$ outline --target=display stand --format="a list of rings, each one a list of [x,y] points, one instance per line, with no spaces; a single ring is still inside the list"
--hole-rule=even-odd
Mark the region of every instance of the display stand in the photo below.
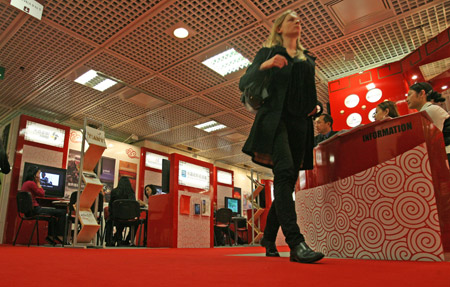
[[[252,230],[252,240],[250,244],[254,244],[259,242],[264,234],[263,233],[260,228],[260,217],[263,213],[265,209],[261,208],[256,199],[259,195],[262,190],[264,190],[264,185],[258,182],[260,181],[254,179],[253,174],[253,169],[251,172],[251,180],[252,188],[253,192],[248,196],[247,195],[247,200],[251,201],[252,209],[251,218],[247,221]]]
[[[78,191],[81,191],[81,179],[84,182],[85,186],[82,192],[77,192],[77,197],[75,226],[78,226],[78,222],[80,222],[82,227],[79,233],[77,228],[75,227],[73,245],[84,246],[93,245],[92,241],[96,236],[97,232],[100,227],[94,214],[97,214],[98,210],[98,194],[102,191],[103,186],[94,170],[103,153],[106,148],[105,135],[102,124],[101,129],[97,129],[87,126],[87,119],[85,119],[84,124],[81,153],[79,185]],[[93,214],[91,208],[91,207],[95,201],[95,209]],[[89,146],[85,152],[85,142],[87,142]]]

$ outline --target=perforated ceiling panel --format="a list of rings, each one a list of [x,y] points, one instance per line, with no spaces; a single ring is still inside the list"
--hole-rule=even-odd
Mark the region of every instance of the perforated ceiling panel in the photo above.
[[[6,97],[2,98],[2,103],[10,106],[15,106],[28,95],[45,85],[61,72],[77,61],[85,54],[94,49],[89,45],[84,43],[64,33],[46,25],[34,18],[30,18],[4,47],[0,52],[0,63],[7,68],[8,77],[5,78],[1,84],[2,95],[9,95]]]
[[[147,66],[152,69],[159,70],[186,57],[188,55],[196,52],[215,42],[228,36],[251,22],[255,21],[251,13],[243,8],[239,1],[203,0],[205,1],[194,0],[190,1],[177,1],[156,15],[152,15],[152,19],[141,26],[127,36],[111,47],[111,49]],[[187,23],[189,29],[195,30],[195,35],[184,40],[178,40],[166,32],[179,22]]]
[[[150,72],[144,70],[132,65],[130,63],[117,58],[110,54],[105,52],[96,56],[88,61],[85,65],[90,68],[107,75],[120,80],[126,83],[131,84],[141,79],[149,76]]]
[[[223,111],[223,109],[209,102],[202,98],[197,97],[179,103],[179,105],[187,108],[200,114],[204,116],[206,116],[218,113]]]
[[[0,3],[0,35],[1,35],[19,13],[20,12],[16,9],[10,6],[3,3]]]
[[[104,123],[108,137],[123,141],[132,134],[182,150],[193,148],[209,158],[264,172],[269,170],[256,166],[240,150],[250,131],[254,116],[245,109],[240,101],[239,80],[244,70],[223,77],[202,64],[203,60],[232,47],[251,62],[269,35],[270,24],[287,8],[295,11],[300,15],[302,28],[301,43],[317,57],[316,84],[319,102],[328,103],[328,82],[343,77],[401,59],[450,26],[450,0],[377,0],[379,5],[358,1],[362,6],[355,21],[343,24],[341,15],[337,15],[331,6],[351,7],[357,0],[191,0],[140,0],[109,1],[103,0],[81,1],[53,0],[39,1],[45,5],[41,22],[10,5],[10,0],[0,0],[0,66],[6,68],[5,78],[0,81],[0,127],[22,113],[65,124],[80,129],[86,116]],[[87,69],[93,69],[118,80],[122,83],[103,92],[74,83],[73,79]],[[208,133],[194,128],[194,124],[214,120],[227,126],[224,130]],[[444,69],[448,62],[423,67],[425,75],[431,77]],[[382,5],[383,13],[392,16],[378,18],[363,27],[352,23],[362,23],[380,10],[371,11]],[[172,35],[173,28],[184,26],[192,33],[186,39],[178,39]]]
[[[130,0],[115,0],[111,1],[105,0],[75,1],[69,1],[47,0],[45,4],[44,17],[79,34],[96,43],[101,44],[113,36],[143,14],[149,10],[155,5],[161,1],[157,0],[134,1]]]

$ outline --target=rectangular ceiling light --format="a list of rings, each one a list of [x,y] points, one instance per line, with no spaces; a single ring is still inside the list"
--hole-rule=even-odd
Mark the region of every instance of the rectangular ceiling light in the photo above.
[[[92,70],[90,70],[80,76],[76,79],[75,78],[75,82],[82,84],[88,87],[93,88],[97,90],[102,92],[115,85],[117,82],[99,75],[96,71]]]
[[[226,128],[226,126],[215,121],[209,121],[204,123],[196,125],[195,127],[209,133],[214,131]]]
[[[246,67],[250,65],[250,61],[244,57],[239,53],[232,48],[228,50],[214,56],[202,62],[205,65],[216,72],[223,76],[234,72]]]

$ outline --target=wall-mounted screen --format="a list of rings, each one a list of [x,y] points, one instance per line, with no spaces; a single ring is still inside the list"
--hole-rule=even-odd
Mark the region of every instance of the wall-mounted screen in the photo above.
[[[30,121],[26,121],[26,128],[24,134],[25,140],[38,143],[60,148],[64,147],[65,131],[62,129],[57,128],[45,125]]]
[[[167,160],[169,159],[167,158],[169,157],[150,152],[146,152],[145,159],[145,166],[151,168],[162,170],[162,163],[164,159]]]
[[[224,171],[218,170],[217,171],[217,182],[220,183],[230,185],[232,185],[232,173]]]
[[[208,190],[210,189],[210,169],[208,168],[193,164],[182,161],[179,161],[179,165],[178,184],[190,187]]]
[[[66,175],[66,169],[64,169],[26,162],[24,166],[24,175],[29,167],[34,165],[39,167],[40,171],[40,183],[42,187],[45,191],[45,196],[50,197],[63,198],[64,196]]]

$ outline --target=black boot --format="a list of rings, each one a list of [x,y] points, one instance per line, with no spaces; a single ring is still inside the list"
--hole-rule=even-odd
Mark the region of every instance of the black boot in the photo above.
[[[260,242],[261,246],[265,247],[266,249],[266,257],[280,257],[280,256],[277,250],[275,243],[273,242],[268,241],[263,237]]]
[[[290,251],[290,261],[294,262],[305,263],[312,263],[317,261],[323,258],[325,256],[322,253],[313,251],[306,243],[307,242],[302,242]]]

